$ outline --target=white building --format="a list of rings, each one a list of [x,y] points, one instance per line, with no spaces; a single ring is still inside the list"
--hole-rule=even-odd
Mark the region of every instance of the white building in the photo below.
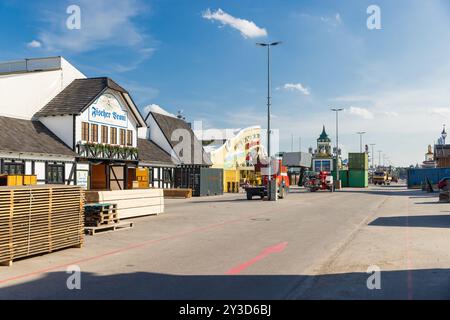
[[[114,190],[131,188],[136,180],[136,169],[140,167],[148,168],[149,185],[157,187],[171,187],[174,180],[166,181],[160,177],[159,168],[175,168],[167,148],[145,139],[139,139],[139,128],[144,137],[151,135],[145,132],[150,130],[128,92],[109,78],[88,78],[61,57],[30,59],[5,63],[0,63],[0,151],[0,174],[22,174],[37,175],[39,183],[77,184],[92,189],[107,189]]]

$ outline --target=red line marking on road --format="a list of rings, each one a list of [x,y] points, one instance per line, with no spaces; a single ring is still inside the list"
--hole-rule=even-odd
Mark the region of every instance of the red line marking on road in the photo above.
[[[65,269],[69,266],[78,265],[100,259],[106,257],[126,252],[147,246],[158,244],[164,241],[176,239],[185,236],[225,226],[231,224],[244,221],[255,218],[267,212],[256,215],[244,218],[230,220],[215,224],[213,224],[183,232],[169,236],[156,239],[149,240],[144,242],[131,245],[90,257],[55,266],[24,274],[1,280],[0,279],[0,284],[4,284],[13,281],[20,280],[52,271],[60,270]]]
[[[261,260],[262,260],[268,256],[275,253],[279,253],[285,250],[288,244],[288,242],[283,242],[277,245],[264,249],[261,254],[246,262],[238,266],[233,268],[226,272],[227,275],[235,275],[239,274],[243,271],[256,263]]]

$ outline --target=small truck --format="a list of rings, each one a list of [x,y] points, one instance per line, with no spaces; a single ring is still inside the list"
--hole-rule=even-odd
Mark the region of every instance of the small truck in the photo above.
[[[390,172],[386,170],[378,170],[373,173],[373,175],[372,180],[374,185],[390,185],[392,180],[392,176]]]
[[[290,185],[289,180],[287,173],[287,167],[281,165],[281,160],[278,160],[276,165],[274,167],[275,174],[272,174],[272,181],[276,180],[277,184],[277,191],[279,199],[283,199],[288,195]],[[268,184],[268,166],[261,168],[264,170],[263,174],[262,185],[258,186],[251,186],[245,187],[246,194],[247,200],[251,200],[255,197],[260,197],[261,200],[268,196],[268,192],[267,188]]]

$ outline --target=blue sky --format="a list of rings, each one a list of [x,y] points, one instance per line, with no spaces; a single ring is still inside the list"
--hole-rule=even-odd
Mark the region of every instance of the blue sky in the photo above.
[[[266,0],[256,1],[120,0],[38,1],[0,0],[0,38],[2,45],[0,60],[7,60],[56,55],[62,55],[88,76],[109,76],[127,88],[142,109],[151,104],[157,104],[174,113],[182,109],[189,121],[202,120],[205,127],[234,128],[266,124],[266,52],[254,42],[280,40],[284,43],[272,51],[273,126],[279,129],[281,149],[291,150],[291,134],[295,136],[295,150],[301,135],[303,149],[314,145],[324,123],[333,139],[335,133],[334,114],[329,110],[331,106],[347,109],[341,114],[340,138],[344,152],[360,150],[357,131],[367,131],[363,142],[377,144],[374,150],[381,150],[394,165],[407,165],[422,161],[428,144],[434,143],[444,123],[450,123],[450,2],[443,0],[402,0],[294,1]],[[66,8],[72,4],[80,5],[82,15],[81,30],[68,30],[65,26],[67,17]],[[369,30],[366,25],[367,6],[377,4],[381,10],[382,30]]]

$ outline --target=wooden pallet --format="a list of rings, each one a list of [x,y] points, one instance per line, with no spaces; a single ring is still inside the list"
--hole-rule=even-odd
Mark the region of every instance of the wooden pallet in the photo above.
[[[11,265],[13,260],[51,252],[70,247],[82,247],[84,239],[84,193],[80,187],[68,186],[55,186],[43,185],[40,186],[0,187],[0,265]]]
[[[134,227],[134,222],[118,222],[120,223],[103,225],[95,227],[85,227],[85,233],[92,236],[96,235],[98,233],[102,233],[111,232],[129,229]]]
[[[101,203],[93,204],[85,205],[85,226],[96,227],[107,224],[114,224],[120,222],[117,210],[117,204]]]

